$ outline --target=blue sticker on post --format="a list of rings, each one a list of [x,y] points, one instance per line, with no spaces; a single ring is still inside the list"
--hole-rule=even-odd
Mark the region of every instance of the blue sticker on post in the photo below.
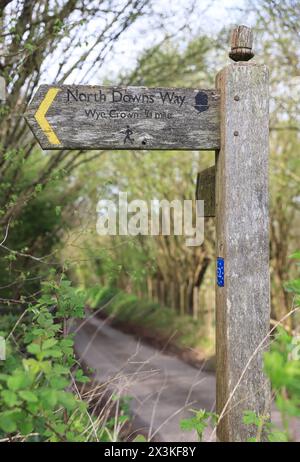
[[[217,280],[217,285],[220,287],[224,287],[224,259],[220,257],[218,257],[217,260],[216,272]]]

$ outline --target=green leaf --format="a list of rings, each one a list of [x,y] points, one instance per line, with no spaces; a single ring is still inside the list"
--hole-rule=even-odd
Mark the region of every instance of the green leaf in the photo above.
[[[60,206],[56,206],[55,208],[55,212],[57,216],[60,216],[61,215],[61,211],[62,207]]]
[[[299,259],[300,261],[300,251],[297,251],[295,252],[288,257],[294,259]]]
[[[39,345],[36,343],[32,343],[27,346],[27,351],[32,354],[36,355],[40,353],[41,350],[40,345]]]
[[[294,279],[296,280],[291,280],[287,283],[286,283],[284,287],[288,292],[292,292],[296,294],[300,294],[300,279]]]
[[[268,434],[268,441],[271,442],[288,442],[288,438],[286,434],[286,433],[283,432],[278,430],[274,430]]]
[[[6,405],[10,407],[11,407],[15,406],[18,402],[18,398],[16,393],[14,391],[10,390],[3,390],[1,394]]]
[[[53,371],[58,375],[68,375],[70,371],[69,368],[66,367],[58,363],[55,363],[53,366]]]
[[[76,381],[80,382],[81,383],[86,383],[90,381],[90,378],[84,375],[82,370],[80,369],[78,370],[77,371],[75,375]]]
[[[40,402],[27,402],[27,406],[26,406],[29,412],[30,410],[31,414],[33,414],[37,415],[39,411],[40,406]]]
[[[194,430],[197,423],[196,419],[195,418],[191,418],[189,419],[185,419],[181,420],[180,424],[180,428],[185,431],[189,431]]]
[[[55,376],[50,378],[50,383],[51,387],[59,389],[62,389],[69,385],[69,381],[67,380],[63,377],[57,376]]]
[[[118,422],[123,424],[129,420],[129,416],[125,415],[120,415],[118,418]]]
[[[7,379],[7,385],[10,390],[16,391],[26,387],[30,382],[29,378],[26,374],[21,372],[22,373],[17,373],[11,376]]]
[[[16,431],[17,430],[17,426],[15,418],[15,413],[13,413],[9,411],[5,411],[5,412],[0,413],[0,428],[6,433],[12,433]]]
[[[36,394],[28,390],[23,390],[25,391],[19,391],[19,395],[20,395],[22,399],[30,403],[34,403],[38,402],[38,398],[37,398]]]
[[[271,381],[274,388],[280,388],[284,383],[285,372],[284,367],[284,358],[277,350],[272,352],[265,353],[264,358],[264,364],[265,370]]]
[[[59,393],[58,391],[58,397],[59,403],[69,411],[71,411],[75,409],[78,405],[78,401],[77,401],[72,393],[64,392],[60,391]]]
[[[245,411],[243,417],[243,423],[246,425],[252,425],[259,426],[261,422],[260,418],[259,417],[255,412],[251,411]]]
[[[66,338],[61,341],[61,345],[64,347],[72,347],[74,344],[74,340],[69,338]]]
[[[69,431],[66,433],[67,441],[71,442],[75,442],[77,438],[74,432]]]
[[[40,362],[33,358],[28,358],[30,359],[23,359],[22,364],[23,362],[24,369],[29,372],[30,372],[35,375],[41,370],[42,365]]]
[[[41,356],[44,358],[45,357],[49,357],[58,358],[62,357],[63,353],[59,349],[51,348],[53,349],[48,349],[43,351]]]
[[[55,338],[52,338],[45,340],[42,345],[42,350],[46,350],[51,348],[58,343],[58,339],[57,341]]]
[[[276,405],[277,407],[281,412],[293,417],[300,417],[300,403],[299,399],[297,400],[289,399],[284,397],[280,395],[279,394],[276,398]]]
[[[147,442],[147,440],[144,435],[140,434],[141,435],[137,435],[134,439],[133,442]]]
[[[33,423],[33,421],[31,417],[25,415],[24,417],[25,418],[21,420],[18,426],[19,426],[19,429],[22,435],[27,435],[32,432],[34,428]]]
[[[58,400],[57,397],[57,391],[52,389],[48,389],[46,390],[42,390],[40,393],[40,400],[43,407],[43,408],[51,410],[52,409],[56,406]]]
[[[41,192],[43,187],[42,184],[37,184],[35,187],[35,191],[37,192]],[[31,47],[30,46],[30,44],[27,44],[27,48]]]
[[[45,361],[40,362],[40,367],[43,372],[47,375],[51,374],[52,370],[53,370],[51,361],[49,360]]]

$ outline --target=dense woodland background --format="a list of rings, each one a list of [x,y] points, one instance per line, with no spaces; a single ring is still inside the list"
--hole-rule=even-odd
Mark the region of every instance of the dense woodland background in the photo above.
[[[186,247],[184,238],[160,236],[150,237],[98,236],[96,230],[97,213],[96,206],[99,199],[116,199],[118,191],[128,191],[128,199],[194,199],[197,171],[214,164],[214,152],[169,152],[41,151],[23,118],[26,107],[40,83],[86,83],[213,88],[216,72],[229,62],[228,45],[229,31],[233,23],[246,23],[254,26],[256,62],[268,64],[270,71],[270,265],[272,288],[272,322],[280,321],[294,306],[293,294],[286,290],[288,281],[296,278],[297,265],[289,256],[300,247],[300,169],[299,160],[300,138],[300,4],[295,0],[261,0],[238,2],[229,8],[224,27],[210,29],[208,16],[196,30],[192,25],[196,15],[204,16],[210,8],[218,8],[218,0],[202,8],[198,2],[187,2],[180,18],[180,24],[170,25],[177,10],[159,8],[159,2],[150,0],[107,0],[86,2],[82,0],[34,1],[0,1],[0,75],[4,77],[7,85],[7,101],[0,106],[0,211],[1,237],[0,304],[4,322],[0,330],[4,332],[43,296],[43,283],[64,274],[74,287],[86,289],[104,288],[119,289],[142,300],[152,300],[181,316],[186,315],[197,321],[202,343],[211,354],[214,340],[214,286],[215,280],[214,219],[206,219],[204,244],[200,247]],[[131,53],[150,29],[153,41],[146,41],[140,52],[126,64]],[[297,313],[286,318],[283,324],[289,332],[297,330],[298,322]],[[107,63],[114,61],[113,71]]]

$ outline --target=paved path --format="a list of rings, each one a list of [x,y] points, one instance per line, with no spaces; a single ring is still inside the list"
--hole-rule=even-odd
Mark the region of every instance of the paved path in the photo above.
[[[196,369],[177,358],[163,353],[150,346],[143,344],[133,337],[123,333],[111,327],[104,321],[96,318],[91,318],[77,331],[75,343],[77,352],[87,365],[95,370],[95,380],[102,383],[108,381],[114,392],[132,397],[131,408],[138,421],[144,423],[150,438],[154,437],[156,441],[177,442],[197,441],[195,433],[181,431],[179,424],[180,420],[190,414],[189,408],[213,410],[215,402],[215,379],[214,374]],[[205,433],[205,442],[211,437],[211,429]],[[278,421],[279,416],[276,412],[274,421]]]

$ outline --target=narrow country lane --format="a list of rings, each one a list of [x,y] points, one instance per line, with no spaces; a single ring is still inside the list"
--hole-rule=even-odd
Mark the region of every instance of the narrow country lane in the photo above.
[[[132,336],[123,333],[112,327],[104,320],[93,317],[87,320],[77,329],[75,344],[77,353],[86,366],[95,370],[95,381],[100,383],[109,382],[109,388],[115,393],[132,397],[131,406],[132,412],[144,433],[157,441],[166,442],[188,442],[197,441],[196,434],[192,432],[185,432],[180,429],[180,420],[190,415],[189,409],[193,408],[197,409],[204,408],[209,411],[214,410],[215,400],[215,377],[213,373],[196,369],[177,358],[142,343]],[[204,435],[204,441],[216,438],[208,428]],[[272,416],[273,422],[278,424],[280,420],[279,413],[273,410]],[[299,440],[300,429],[296,428]]]
[[[191,432],[181,431],[179,424],[181,419],[189,415],[188,409],[193,408],[197,409],[202,408],[209,410],[214,409],[215,395],[215,381],[214,374],[200,371],[178,359],[174,356],[170,356],[147,345],[141,343],[136,339],[109,326],[105,321],[94,318],[84,324],[77,333],[75,342],[77,354],[84,360],[85,365],[94,369],[96,381],[102,382],[111,381],[110,386],[115,392],[132,397],[131,408],[138,421],[143,422],[148,430],[149,437],[155,437],[156,440],[169,442],[196,441],[196,435]]]

